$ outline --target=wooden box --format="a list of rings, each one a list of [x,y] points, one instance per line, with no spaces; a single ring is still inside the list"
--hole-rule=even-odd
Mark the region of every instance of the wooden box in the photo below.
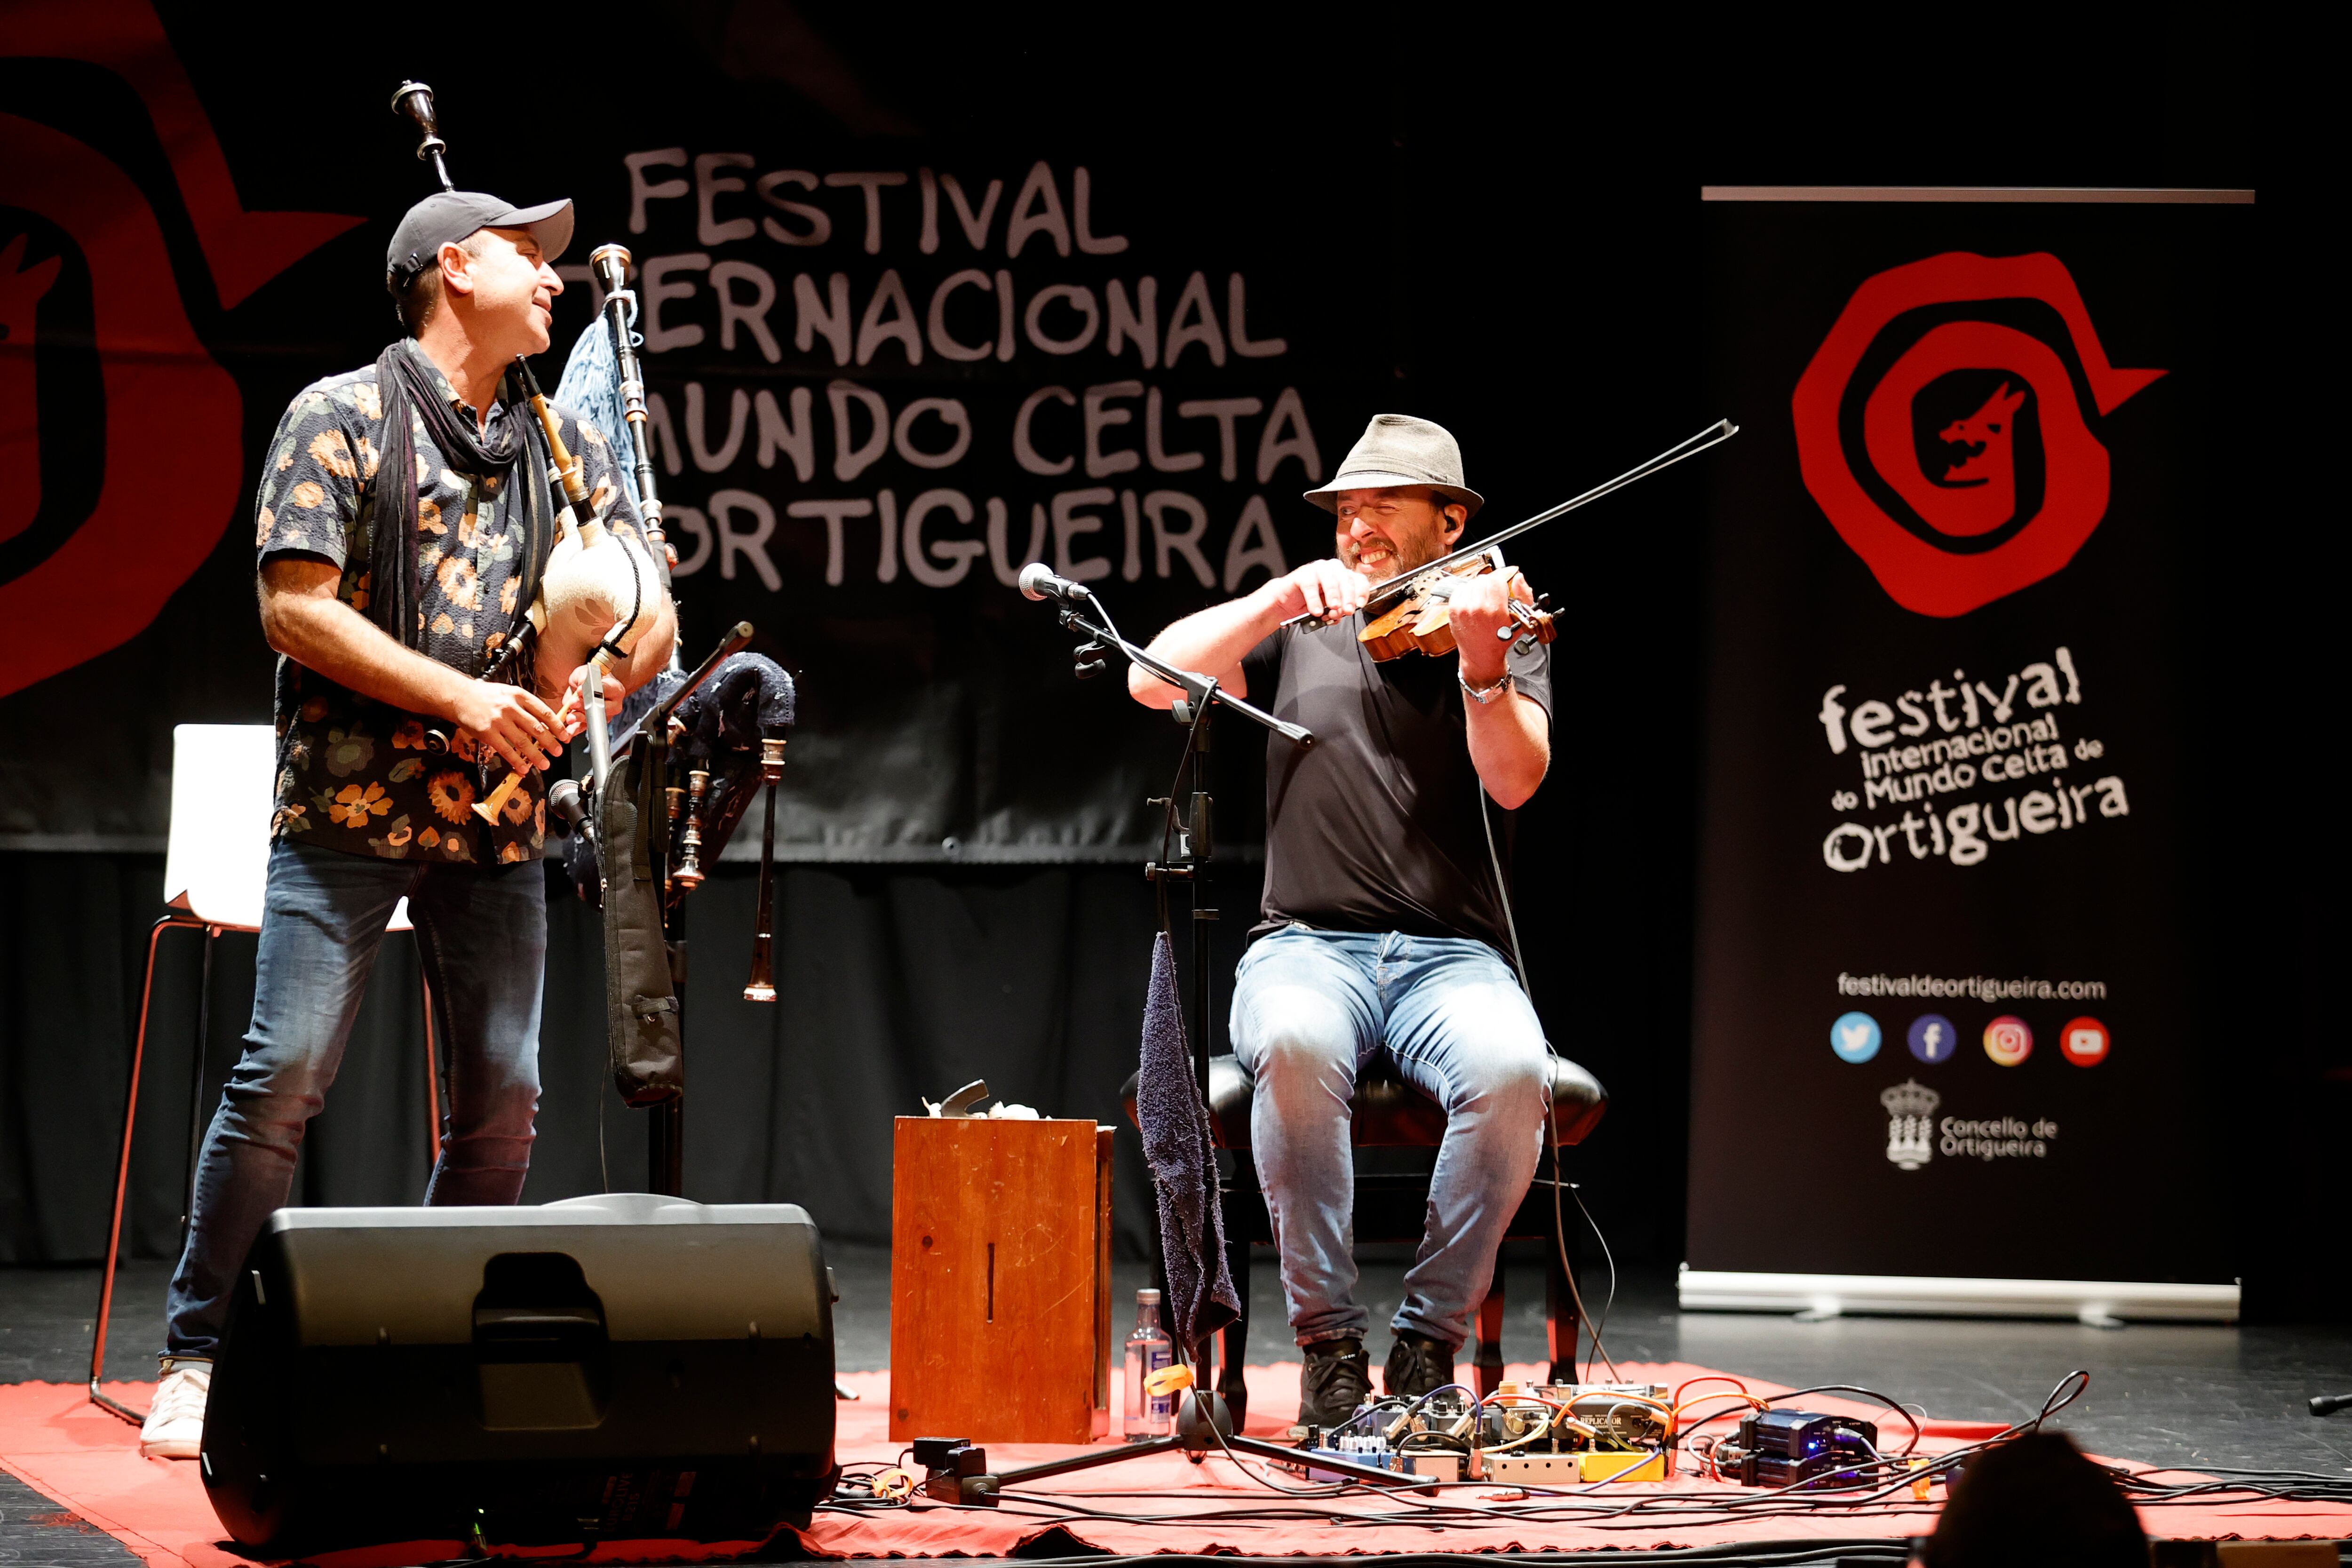
[[[1107,1433],[1110,1401],[1110,1237],[1112,1129],[1077,1119],[1029,1121],[903,1117],[896,1120],[894,1143],[889,1436],[895,1443],[929,1436],[961,1436],[977,1443],[1087,1443]]]

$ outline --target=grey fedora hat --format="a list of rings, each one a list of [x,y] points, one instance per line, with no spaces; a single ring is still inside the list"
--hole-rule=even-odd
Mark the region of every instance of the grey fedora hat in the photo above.
[[[1464,466],[1457,442],[1451,433],[1431,421],[1397,414],[1375,415],[1329,484],[1302,493],[1305,500],[1336,514],[1338,493],[1343,490],[1426,485],[1466,507],[1474,517],[1483,505],[1483,497],[1464,483]]]

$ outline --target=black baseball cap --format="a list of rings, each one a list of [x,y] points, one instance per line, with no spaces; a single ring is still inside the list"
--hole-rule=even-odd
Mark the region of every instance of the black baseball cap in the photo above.
[[[387,289],[396,296],[415,274],[433,263],[442,244],[458,243],[485,227],[528,229],[539,243],[544,258],[551,264],[568,246],[574,226],[573,204],[566,198],[523,208],[484,192],[442,192],[427,197],[412,206],[397,226],[387,253]]]

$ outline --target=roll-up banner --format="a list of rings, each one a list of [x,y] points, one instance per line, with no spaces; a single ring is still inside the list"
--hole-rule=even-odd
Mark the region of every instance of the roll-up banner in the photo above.
[[[2210,1150],[2224,1144],[2201,1084],[2231,1043],[2196,1035],[2187,884],[2192,752],[2228,722],[2198,683],[2200,574],[2234,537],[2221,479],[2237,461],[2238,257],[2252,240],[2252,192],[1883,191],[1709,188],[1714,395],[1744,430],[1714,470],[1711,660],[1699,899],[1685,1307],[2232,1319],[2239,1304]]]

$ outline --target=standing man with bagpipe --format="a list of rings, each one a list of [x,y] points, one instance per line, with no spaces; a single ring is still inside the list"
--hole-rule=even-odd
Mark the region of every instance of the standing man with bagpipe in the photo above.
[[[210,1373],[238,1269],[269,1214],[287,1201],[298,1147],[333,1079],[390,913],[407,897],[448,1063],[448,1130],[425,1201],[439,1205],[514,1204],[527,1173],[539,1088],[536,1058],[545,944],[544,768],[583,727],[582,670],[531,669],[528,648],[501,666],[520,684],[480,678],[529,625],[558,525],[546,438],[508,375],[517,358],[549,347],[555,271],[574,221],[568,200],[521,209],[487,194],[444,191],[413,206],[394,235],[386,276],[405,333],[371,366],[314,384],[295,398],[266,452],[257,514],[258,590],[264,635],[278,652],[276,802],[252,1025],[201,1152],[188,1237],[168,1294],[163,1378],[141,1436],[144,1456],[194,1458],[200,1449]],[[567,445],[583,458],[594,504],[616,536],[637,539],[637,521],[604,434],[566,409],[558,411]],[[676,626],[666,597],[656,620],[602,687],[608,710],[667,663]],[[486,766],[527,776],[488,823],[476,812]]]

